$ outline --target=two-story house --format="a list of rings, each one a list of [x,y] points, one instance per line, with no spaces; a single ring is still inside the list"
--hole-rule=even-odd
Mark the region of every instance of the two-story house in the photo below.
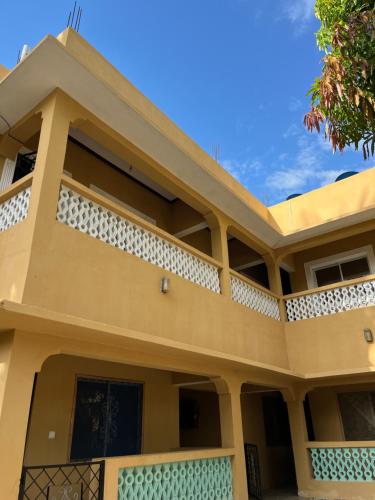
[[[0,450],[1,498],[5,500],[68,499],[217,499],[261,498],[263,492],[295,485],[301,497],[341,499],[375,499],[375,172],[374,168],[268,208],[256,199],[189,138],[74,30],[68,29],[56,38],[48,35],[10,71],[0,66]]]

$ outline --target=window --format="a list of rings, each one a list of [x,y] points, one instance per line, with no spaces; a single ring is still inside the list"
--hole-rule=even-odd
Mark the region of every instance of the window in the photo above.
[[[121,456],[126,455],[139,454],[141,450],[142,408],[143,384],[125,382],[78,378],[77,383],[76,403],[71,450],[71,460],[82,460],[98,457]]]
[[[352,251],[339,254],[307,263],[305,264],[305,268],[308,286],[310,288],[320,287],[344,281],[363,277],[375,273],[374,256],[373,250],[371,246],[367,246]]]
[[[375,391],[360,391],[362,392],[344,393],[338,394],[338,398],[344,432],[346,441],[360,441],[375,440]]]

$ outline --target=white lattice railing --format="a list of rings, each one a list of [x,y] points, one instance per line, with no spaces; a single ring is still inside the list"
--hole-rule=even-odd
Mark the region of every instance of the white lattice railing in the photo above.
[[[22,221],[27,217],[31,190],[30,184],[31,182],[31,178],[27,178],[12,186],[5,192],[1,194],[0,200],[0,233],[3,232]]]
[[[231,280],[231,287],[232,299],[237,302],[266,316],[270,317],[277,320],[280,320],[279,300],[275,296],[253,285],[247,280],[236,274],[235,276],[232,271]]]
[[[348,284],[344,286],[335,286],[321,291],[307,292],[303,294],[286,298],[285,300],[288,322],[330,315],[351,310],[375,305],[375,277],[373,276],[361,281],[357,280],[352,284]]]
[[[343,442],[341,443],[308,443],[307,447],[309,450],[313,474],[314,479],[319,481],[370,482],[375,482],[375,442]]]
[[[72,189],[62,185],[60,191],[57,212],[57,221],[69,226],[149,262],[214,292],[220,293],[219,272],[218,267],[169,241],[145,228],[91,200],[87,197],[80,194]]]

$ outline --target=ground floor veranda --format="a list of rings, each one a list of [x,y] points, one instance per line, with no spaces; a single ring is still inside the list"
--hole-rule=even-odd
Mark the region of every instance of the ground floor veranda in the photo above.
[[[366,401],[371,405],[375,384],[371,376],[331,381],[308,387],[282,373],[273,373],[265,367],[244,367],[232,360],[214,359],[206,353],[180,349],[172,345],[165,348],[133,338],[119,339],[113,334],[107,336],[104,344],[99,331],[78,325],[62,326],[52,321],[45,325],[46,332],[33,332],[38,322],[28,319],[29,329],[2,332],[0,338],[1,385],[0,390],[0,469],[2,473],[2,499],[18,499],[23,466],[26,492],[20,499],[66,498],[59,485],[71,485],[71,498],[100,499],[96,485],[102,482],[104,500],[135,498],[247,499],[251,490],[253,499],[258,494],[266,498],[272,489],[281,492],[269,498],[286,498],[295,491],[306,498],[375,499],[375,445],[373,424]],[[94,467],[79,469],[78,463],[105,463],[105,472]],[[355,412],[364,415],[366,439],[359,441],[364,429]],[[76,471],[65,468],[66,464],[75,464]],[[43,467],[63,465],[61,470]],[[353,441],[346,440],[348,435],[356,437]]]

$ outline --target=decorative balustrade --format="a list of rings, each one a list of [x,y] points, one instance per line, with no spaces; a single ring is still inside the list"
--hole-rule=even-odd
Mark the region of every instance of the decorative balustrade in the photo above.
[[[241,277],[236,275],[231,275],[231,285],[232,299],[237,302],[266,316],[270,317],[276,320],[280,320],[280,313],[278,300],[275,296],[254,286],[249,282]]]
[[[351,310],[375,305],[375,279],[372,278],[367,281],[357,281],[351,285],[337,286],[320,291],[316,291],[288,298],[285,301],[288,321],[294,321],[330,315]]]
[[[217,457],[213,458],[182,461],[122,468],[119,472],[118,495],[118,500],[130,500],[144,498],[151,500],[161,499],[165,500],[194,499],[212,499],[233,500],[232,483],[232,470],[230,457]]]
[[[149,262],[214,292],[220,293],[219,270],[216,266],[154,233],[106,208],[69,188],[61,185],[57,211],[57,220],[71,227]]]
[[[6,199],[2,203],[0,200],[0,233],[3,232],[22,221],[27,217],[28,212],[30,195],[31,191],[31,187],[29,186],[20,190]],[[13,192],[14,187],[10,188]]]
[[[337,481],[358,482],[362,481],[371,482],[375,482],[375,447],[367,446],[356,446],[351,443],[340,443],[345,446],[325,447],[313,447],[309,448],[314,479],[321,481]]]

